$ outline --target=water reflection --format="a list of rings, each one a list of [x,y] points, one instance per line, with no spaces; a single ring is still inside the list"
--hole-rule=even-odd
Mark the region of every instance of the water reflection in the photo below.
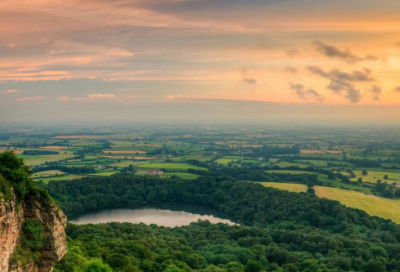
[[[80,214],[69,217],[69,222],[76,224],[93,224],[113,222],[146,223],[144,224],[156,224],[161,226],[172,227],[188,225],[192,222],[196,222],[198,219],[207,220],[213,223],[224,223],[234,225],[235,223],[229,217],[215,209],[210,208],[198,205],[179,203],[159,203],[161,204],[146,205],[148,206],[132,209],[126,208],[97,210],[85,212]]]

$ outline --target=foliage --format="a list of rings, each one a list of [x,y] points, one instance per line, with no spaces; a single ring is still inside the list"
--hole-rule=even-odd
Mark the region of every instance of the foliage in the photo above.
[[[18,265],[22,266],[23,268],[27,265],[33,263],[39,259],[40,253],[38,252],[32,251],[27,247],[19,243],[19,245],[18,243],[14,252],[10,258],[9,262],[11,266]]]
[[[40,150],[24,150],[22,154],[25,155],[55,155],[60,153],[56,151]]]
[[[80,271],[85,272],[110,272],[114,271],[106,264],[103,264],[101,260],[93,260],[84,264],[83,269]]]
[[[265,187],[249,182],[239,182],[225,178],[200,178],[194,181],[185,181],[177,179],[160,179],[156,177],[115,175],[110,177],[96,177],[64,182],[51,182],[46,186],[67,214],[98,208],[121,207],[135,207],[146,203],[168,201],[200,204],[213,207],[234,217],[242,226],[214,225],[204,221],[192,225],[171,229],[162,227],[113,223],[102,225],[68,226],[67,233],[73,240],[75,246],[79,246],[85,258],[102,258],[113,270],[128,271],[126,265],[130,265],[130,271],[163,271],[167,269],[176,269],[171,264],[184,271],[243,271],[239,268],[227,267],[229,263],[240,263],[246,271],[255,271],[259,269],[274,271],[281,269],[286,271],[327,271],[373,269],[377,267],[393,267],[400,270],[400,227],[391,221],[371,216],[360,210],[347,208],[338,202],[319,198],[311,194],[303,193],[297,194]]]
[[[42,245],[46,242],[47,238],[43,236],[44,230],[44,228],[39,224],[33,220],[29,219],[24,222],[23,230],[23,234],[24,234],[21,238],[21,240],[29,249],[34,250],[39,250],[44,246]]]
[[[20,265],[24,267],[29,264],[37,261],[40,255],[39,250],[43,248],[43,246],[47,239],[44,235],[44,228],[38,223],[31,219],[29,219],[24,222],[22,229],[22,234],[19,242],[10,260],[10,265]]]
[[[28,166],[24,164],[24,161],[16,156],[13,151],[7,151],[3,153],[0,153],[0,180],[1,192],[9,190],[4,187],[12,187],[17,200],[17,204],[22,202],[26,197],[30,195],[39,196],[42,204],[47,205],[52,201],[46,190],[44,190],[37,186],[29,177],[34,173]],[[1,176],[6,180],[7,181],[2,181]]]
[[[11,188],[11,184],[0,174],[0,195],[1,193],[0,199],[8,200],[12,198],[12,193],[10,189]]]

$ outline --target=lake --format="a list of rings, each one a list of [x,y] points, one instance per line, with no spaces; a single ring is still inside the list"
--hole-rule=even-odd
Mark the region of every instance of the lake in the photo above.
[[[148,225],[152,224],[156,224],[160,226],[172,227],[188,225],[192,222],[196,222],[198,219],[210,221],[212,223],[224,223],[232,225],[235,225],[234,221],[228,216],[215,209],[198,205],[182,203],[158,203],[136,208],[126,208],[106,209],[89,211],[68,217],[68,222],[76,224],[94,224],[114,222],[143,223]]]

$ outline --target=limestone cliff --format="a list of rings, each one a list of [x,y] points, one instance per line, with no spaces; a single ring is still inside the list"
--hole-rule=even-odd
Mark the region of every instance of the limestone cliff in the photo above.
[[[67,251],[66,238],[64,230],[65,230],[67,219],[60,209],[54,204],[43,205],[39,195],[35,196],[28,196],[25,201],[16,207],[16,203],[14,195],[6,201],[0,196],[0,272],[6,272],[10,271],[21,272],[52,272],[53,263],[59,261]],[[43,229],[43,237],[46,237],[42,247],[35,252],[36,256],[35,261],[24,264],[15,257],[17,248],[17,245],[21,243],[21,238],[23,234],[23,227],[25,220],[33,220],[39,224]]]

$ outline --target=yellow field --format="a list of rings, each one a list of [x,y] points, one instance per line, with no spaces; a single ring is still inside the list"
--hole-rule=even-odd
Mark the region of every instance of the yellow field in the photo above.
[[[23,150],[17,150],[17,151],[12,149],[6,150],[4,149],[0,149],[0,153],[4,153],[6,151],[14,151],[15,154],[22,154],[23,152]]]
[[[34,173],[32,176],[32,178],[47,177],[56,176],[56,174],[58,175],[62,175],[66,173],[58,170],[48,170],[50,171],[45,171]]]
[[[301,150],[299,151],[303,154],[323,154],[325,153],[321,150]]]
[[[386,219],[390,219],[397,223],[400,223],[400,200],[392,200],[364,194],[358,192],[327,187],[316,186],[315,190],[318,197],[336,200],[348,207],[357,208],[366,211],[369,215],[378,216]],[[305,185],[297,184],[277,183],[262,182],[263,186],[278,188],[276,189],[287,190],[293,192],[305,192],[307,189]]]
[[[364,182],[377,183],[377,180],[382,180],[382,182],[386,181],[389,183],[397,182],[400,181],[400,173],[396,172],[388,172],[382,171],[367,171],[367,175],[362,175],[362,171],[354,171],[355,176],[357,177],[350,180],[354,181],[358,181],[356,180],[361,177]],[[389,179],[390,180],[385,180],[383,179],[385,175],[387,175]]]
[[[388,219],[392,219],[395,223],[400,223],[400,200],[392,200],[364,194],[357,192],[339,189],[335,188],[323,187],[316,186],[315,189],[317,196],[340,201],[343,204],[349,207],[356,208],[366,211],[368,214],[377,216]]]
[[[301,184],[280,183],[271,182],[259,182],[263,185],[267,187],[273,187],[281,190],[285,190],[293,192],[297,192],[297,193],[301,192],[305,192],[307,191],[307,187],[305,185]]]
[[[40,149],[44,149],[55,150],[59,150],[68,149],[68,147],[66,146],[43,146],[45,147],[40,147]]]

